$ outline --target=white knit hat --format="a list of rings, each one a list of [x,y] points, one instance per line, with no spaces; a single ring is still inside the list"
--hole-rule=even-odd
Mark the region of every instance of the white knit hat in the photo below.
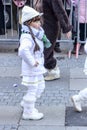
[[[38,12],[34,9],[28,6],[24,6],[22,10],[22,23],[26,22],[26,21],[30,20],[35,17],[40,16],[44,13],[40,13]]]

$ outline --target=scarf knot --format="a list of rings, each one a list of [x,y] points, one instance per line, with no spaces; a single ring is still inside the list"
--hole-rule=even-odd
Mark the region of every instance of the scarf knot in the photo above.
[[[41,27],[38,29],[31,27],[33,33],[35,37],[42,41],[43,41],[44,45],[44,47],[48,48],[51,47],[52,44],[51,43],[48,39],[44,32],[43,28]],[[29,26],[23,25],[22,26],[22,32],[23,32],[27,33],[25,32],[30,33],[30,31],[28,27]]]

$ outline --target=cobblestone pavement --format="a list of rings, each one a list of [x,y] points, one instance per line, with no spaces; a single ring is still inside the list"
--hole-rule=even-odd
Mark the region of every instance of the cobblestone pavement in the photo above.
[[[62,55],[56,56],[58,60],[58,64],[61,72],[61,78],[57,80],[51,81],[46,82],[46,87],[45,91],[42,96],[42,98],[37,101],[37,105],[54,105],[63,104],[70,105],[71,103],[71,101],[69,99],[71,95],[79,91],[77,90],[70,90],[70,70],[74,69],[75,68],[82,68],[84,67],[85,55],[81,55],[77,60],[74,55],[70,60],[65,53],[65,55],[60,54]],[[20,72],[21,60],[17,55],[17,53],[1,53],[0,56],[0,74],[1,72],[0,81],[0,105],[19,105],[19,103],[23,96],[26,91],[26,88],[23,86],[21,84]],[[17,87],[14,87],[14,84],[17,84]]]
[[[61,78],[57,80],[51,81],[46,82],[46,88],[44,93],[43,93],[41,98],[37,101],[36,105],[39,106],[45,105],[48,106],[55,105],[57,106],[61,104],[62,105],[68,106],[72,106],[71,100],[70,99],[71,95],[72,95],[78,92],[80,90],[78,89],[72,89],[72,87],[70,87],[70,85],[71,79],[70,81],[71,75],[71,71],[76,68],[81,69],[83,69],[84,65],[84,63],[86,55],[80,55],[78,59],[75,58],[75,55],[72,55],[72,57],[70,59],[68,58],[66,53],[64,52],[60,53],[62,54],[55,54],[55,55],[57,59],[58,63],[61,73]],[[20,76],[21,70],[21,60],[18,56],[17,53],[11,53],[7,52],[9,53],[0,53],[0,106],[19,106],[19,104],[23,96],[26,92],[26,88],[25,87],[21,85],[21,80]],[[0,125],[0,130],[18,130],[18,124],[16,125]],[[24,128],[20,130],[28,130]],[[14,86],[14,84],[17,84],[17,86]]]

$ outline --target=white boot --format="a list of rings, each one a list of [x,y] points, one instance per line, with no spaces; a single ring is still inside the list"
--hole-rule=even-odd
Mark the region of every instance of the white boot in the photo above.
[[[29,120],[29,119],[34,120],[38,120],[42,119],[44,115],[42,114],[44,113],[39,113],[37,109],[35,107],[35,102],[34,101],[30,102],[24,101],[24,104],[22,104],[24,109],[23,108],[23,112],[22,119]],[[23,103],[23,102],[22,101],[22,103]]]
[[[44,117],[43,113],[39,113],[37,109],[34,109],[33,112],[29,113],[23,113],[22,118],[22,119],[27,120],[39,120],[43,118]]]
[[[22,100],[20,104],[21,107],[24,108],[24,101]],[[38,109],[34,108],[34,111],[38,112]]]
[[[58,79],[60,78],[60,72],[59,67],[56,66],[54,69],[48,70],[47,75],[44,76],[44,79],[47,81]]]
[[[75,95],[71,97],[71,99],[73,103],[74,107],[76,111],[81,112],[82,111],[81,102],[79,96],[80,95]]]

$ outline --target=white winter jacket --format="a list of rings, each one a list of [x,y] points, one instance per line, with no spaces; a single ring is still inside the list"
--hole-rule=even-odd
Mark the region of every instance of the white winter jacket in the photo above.
[[[20,43],[19,51],[18,53],[19,55],[22,59],[22,75],[25,76],[34,76],[45,73],[46,71],[46,69],[44,67],[44,56],[43,52],[44,48],[43,43],[41,40],[36,37],[35,38],[36,41],[40,48],[40,51],[38,51],[34,52],[34,50],[35,44],[33,39],[32,38],[31,34],[30,33],[26,33],[30,31],[29,30],[27,26],[23,26],[23,31],[24,29],[25,33],[23,33],[21,34]],[[40,64],[36,67],[34,66],[36,61],[40,62],[38,63]]]

